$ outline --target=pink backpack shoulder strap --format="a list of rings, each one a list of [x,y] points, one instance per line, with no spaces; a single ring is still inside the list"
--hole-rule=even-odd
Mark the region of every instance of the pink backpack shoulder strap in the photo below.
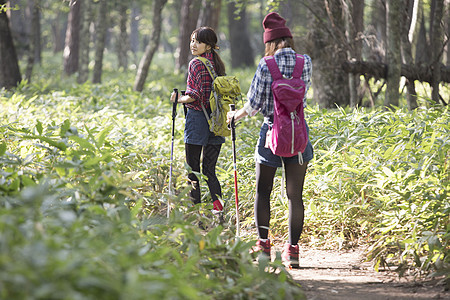
[[[303,73],[304,63],[304,56],[299,54],[296,54],[296,64],[293,71],[292,76],[293,78],[297,78],[301,77],[302,73]]]
[[[282,75],[277,65],[274,57],[272,56],[268,56],[264,58],[267,65],[271,74],[273,79],[277,80],[282,78]],[[303,55],[297,54],[296,55],[296,64],[293,71],[292,76],[294,78],[300,78],[303,72],[304,63],[304,59]]]
[[[272,56],[266,56],[268,57],[264,57],[265,61],[272,76],[273,80],[277,80],[282,78],[282,75],[279,69],[274,57]]]

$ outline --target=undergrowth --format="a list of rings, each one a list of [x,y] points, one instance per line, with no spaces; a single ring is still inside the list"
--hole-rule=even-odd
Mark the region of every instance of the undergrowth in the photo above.
[[[132,92],[133,73],[105,69],[104,84],[76,84],[74,78],[58,77],[51,66],[40,71],[32,83],[22,83],[16,91],[0,91],[0,232],[0,297],[5,298],[24,298],[32,294],[35,299],[138,299],[152,297],[180,299],[280,299],[299,298],[300,288],[281,267],[279,261],[254,264],[248,251],[256,236],[235,237],[234,182],[230,140],[224,144],[218,164],[218,176],[222,184],[226,215],[224,226],[211,226],[205,232],[198,227],[198,220],[213,224],[206,184],[202,183],[203,206],[192,208],[188,196],[183,138],[183,111],[179,106],[175,127],[173,171],[174,195],[168,193],[172,121],[169,97],[172,88],[184,89],[184,75],[169,71],[163,57],[157,57],[143,93]],[[425,103],[413,113],[401,108],[388,111],[376,109],[344,109],[326,110],[311,106],[306,111],[315,158],[309,164],[304,193],[306,216],[302,244],[315,247],[342,248],[364,245],[370,246],[367,253],[376,268],[394,266],[401,272],[411,269],[430,274],[449,274],[449,139],[448,108]],[[254,167],[253,155],[261,117],[243,119],[237,129],[237,162],[241,220],[243,228],[253,231]],[[280,239],[287,238],[288,204],[282,191],[281,171],[278,171],[273,192],[271,234]],[[253,70],[238,70],[237,74],[245,91],[251,80]],[[171,206],[171,218],[166,218],[168,202]]]

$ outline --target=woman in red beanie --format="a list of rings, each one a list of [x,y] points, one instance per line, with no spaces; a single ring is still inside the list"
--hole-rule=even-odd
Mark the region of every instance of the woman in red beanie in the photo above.
[[[304,208],[302,196],[304,181],[308,162],[313,158],[313,150],[310,140],[303,153],[290,157],[281,157],[274,154],[266,145],[266,135],[273,122],[274,108],[274,102],[271,87],[273,80],[264,58],[261,58],[247,95],[248,99],[243,108],[235,112],[230,112],[227,116],[229,123],[233,117],[237,120],[248,115],[252,116],[259,112],[264,115],[264,121],[261,127],[260,134],[255,150],[256,177],[255,220],[259,237],[257,248],[264,253],[270,256],[271,246],[268,236],[270,221],[270,195],[272,190],[274,178],[277,168],[284,165],[286,176],[286,189],[289,202],[289,240],[284,246],[282,255],[283,263],[294,268],[299,267],[299,249],[298,242],[303,229],[304,215]],[[265,56],[273,56],[282,74],[287,77],[291,77],[296,61],[296,54],[291,32],[285,25],[286,21],[278,14],[272,11],[263,20],[265,51]],[[307,92],[311,84],[312,64],[309,55],[304,55],[304,66],[301,78],[305,83]],[[306,96],[303,100],[305,105]],[[299,158],[301,154],[303,159]]]

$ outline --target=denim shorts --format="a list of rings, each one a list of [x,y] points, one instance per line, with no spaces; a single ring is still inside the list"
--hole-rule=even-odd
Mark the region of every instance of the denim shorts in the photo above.
[[[184,142],[188,144],[199,145],[206,146],[207,144],[214,145],[221,144],[225,142],[225,137],[217,136],[209,130],[209,125],[203,111],[200,111],[192,109],[188,109],[186,115],[184,135]]]
[[[269,126],[265,121],[262,126],[260,131],[260,135],[256,146],[255,153],[255,162],[272,167],[282,167],[282,162],[281,160],[282,158],[285,164],[299,163],[298,159],[298,155],[290,157],[281,157],[274,154],[270,148],[265,147],[266,143],[266,137]],[[305,150],[303,154],[303,162],[309,162],[313,157],[313,148],[309,139]],[[309,135],[309,128],[306,123],[307,131]]]

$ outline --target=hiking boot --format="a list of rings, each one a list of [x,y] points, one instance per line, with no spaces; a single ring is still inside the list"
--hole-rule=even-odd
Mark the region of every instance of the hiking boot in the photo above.
[[[270,258],[271,252],[271,245],[270,240],[268,240],[264,242],[260,240],[259,239],[256,243],[256,245],[252,247],[252,253],[261,252],[266,255]]]
[[[288,243],[286,243],[283,248],[282,257],[281,255],[283,264],[287,267],[294,268],[299,268],[299,246],[297,245],[292,245]]]
[[[223,209],[223,201],[219,199],[213,202],[213,212],[221,212]]]
[[[213,208],[212,212],[214,216],[216,216],[217,219],[219,224],[222,225],[224,224],[223,207],[223,201],[219,200],[215,200],[213,203]]]

